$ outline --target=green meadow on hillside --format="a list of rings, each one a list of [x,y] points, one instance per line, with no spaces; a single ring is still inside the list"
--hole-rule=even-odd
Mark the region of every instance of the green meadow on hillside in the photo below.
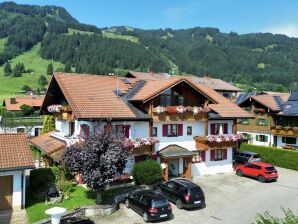
[[[49,60],[42,59],[39,54],[40,47],[40,43],[35,45],[31,50],[24,53],[11,60],[11,65],[12,67],[19,62],[24,63],[26,69],[33,69],[34,73],[31,74],[27,73],[22,75],[22,77],[16,77],[4,76],[3,66],[0,67],[0,102],[2,102],[5,97],[17,95],[18,93],[24,85],[27,85],[34,89],[40,88],[38,81],[41,74],[46,74],[48,64],[52,63],[55,71],[58,68],[64,68],[64,65],[62,63]],[[47,76],[48,80],[50,80],[51,76]]]

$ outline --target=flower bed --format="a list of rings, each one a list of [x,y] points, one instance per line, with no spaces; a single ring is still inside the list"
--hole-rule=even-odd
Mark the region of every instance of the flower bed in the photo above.
[[[158,106],[152,111],[158,114],[168,113],[169,114],[181,114],[189,112],[191,112],[195,115],[201,114],[202,113],[206,113],[210,112],[210,108],[209,108],[206,106],[200,107],[202,106],[193,106],[195,107],[187,106],[170,106],[166,107],[162,106]]]
[[[152,145],[159,142],[158,140],[151,137],[145,137],[147,138],[142,138],[132,139],[126,138],[124,141],[124,146],[127,148],[133,149],[134,148],[139,148],[137,147]]]
[[[241,133],[237,134],[225,134],[213,135],[209,135],[205,137],[205,141],[208,142],[235,142],[242,139],[245,139],[245,136]]]
[[[58,113],[62,111],[63,107],[64,106],[60,105],[56,104],[58,105],[51,105],[47,107],[48,112],[53,113]]]

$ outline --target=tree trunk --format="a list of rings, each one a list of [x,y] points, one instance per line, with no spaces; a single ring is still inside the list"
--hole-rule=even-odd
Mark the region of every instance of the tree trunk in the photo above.
[[[100,190],[101,191],[97,191],[97,194],[96,203],[99,205],[103,203],[102,196],[102,191]]]

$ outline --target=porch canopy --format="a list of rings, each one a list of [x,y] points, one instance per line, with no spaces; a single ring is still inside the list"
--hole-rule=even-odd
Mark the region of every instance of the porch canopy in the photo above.
[[[191,157],[196,155],[196,152],[190,151],[178,145],[174,144],[170,145],[169,145],[164,148],[157,153],[161,158],[165,158],[182,157]]]

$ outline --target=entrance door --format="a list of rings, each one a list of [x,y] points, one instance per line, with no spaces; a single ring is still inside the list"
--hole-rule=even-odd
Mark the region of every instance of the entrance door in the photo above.
[[[179,159],[171,159],[169,160],[168,161],[168,176],[171,177],[178,177],[179,175]]]
[[[274,139],[273,146],[277,146],[277,136],[274,136]]]
[[[191,162],[192,158],[191,157],[189,158],[183,158],[183,177],[186,178],[190,178],[191,176]]]
[[[0,176],[0,211],[3,210],[8,210],[12,208],[12,204],[13,186],[13,176]]]

